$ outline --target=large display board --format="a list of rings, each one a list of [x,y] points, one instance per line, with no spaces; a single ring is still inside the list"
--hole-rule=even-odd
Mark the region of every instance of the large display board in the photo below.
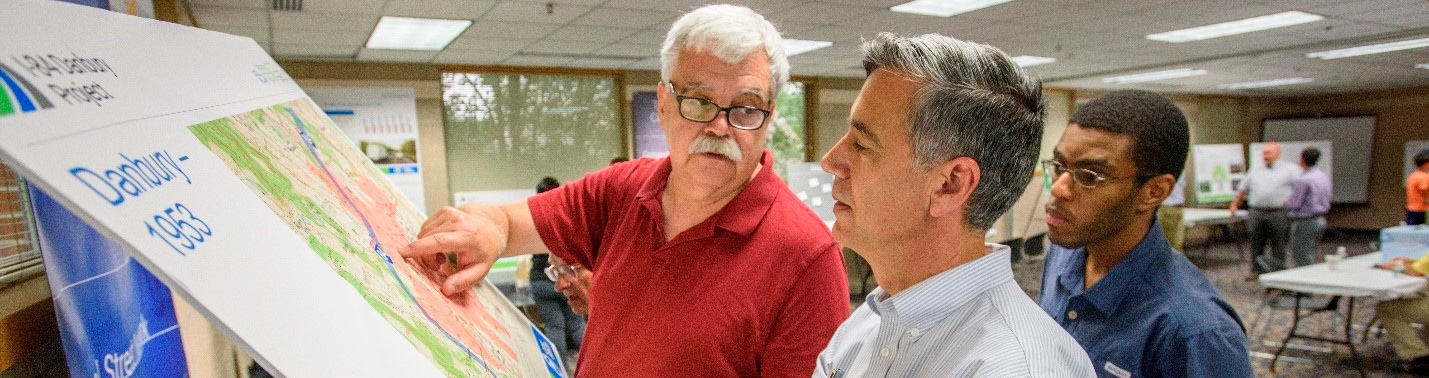
[[[1247,167],[1245,163],[1244,147],[1240,144],[1204,144],[1192,146],[1192,157],[1194,164],[1194,170],[1192,186],[1196,201],[1202,204],[1232,201],[1244,182]]]
[[[334,126],[332,122],[252,40],[58,2],[34,0],[0,1],[0,140],[0,158],[123,248],[272,372],[291,377],[504,377],[561,376],[561,366],[544,337],[488,283],[454,297],[442,296],[428,279],[443,274],[411,266],[392,254],[412,239],[424,216]]]
[[[323,110],[338,127],[387,177],[418,209],[425,209],[424,188],[419,157],[420,153],[415,91],[411,88],[349,87],[309,87],[303,89]]]
[[[1376,120],[1374,116],[1350,117],[1298,118],[1286,119],[1268,119],[1263,122],[1263,141],[1268,142],[1315,141],[1328,140],[1341,152],[1333,157],[1322,156],[1322,164],[1338,168],[1338,171],[1330,175],[1335,189],[1331,200],[1335,203],[1362,203],[1367,201],[1372,144]],[[1252,148],[1252,154],[1257,153],[1259,148]],[[1282,155],[1291,155],[1289,151],[1285,151]],[[1294,155],[1291,159],[1298,159],[1298,155]]]

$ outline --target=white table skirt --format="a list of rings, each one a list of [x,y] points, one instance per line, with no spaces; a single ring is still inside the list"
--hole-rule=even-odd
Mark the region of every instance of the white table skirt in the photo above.
[[[1259,282],[1265,287],[1312,294],[1347,296],[1356,297],[1373,297],[1379,300],[1389,300],[1411,295],[1416,295],[1426,282],[1426,278],[1404,275],[1396,278],[1391,271],[1374,268],[1380,258],[1379,252],[1348,258],[1341,262],[1337,270],[1330,270],[1327,263],[1321,263],[1259,275]]]

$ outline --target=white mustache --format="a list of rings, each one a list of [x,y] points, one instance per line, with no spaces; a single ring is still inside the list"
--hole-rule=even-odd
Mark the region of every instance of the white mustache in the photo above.
[[[710,136],[706,134],[699,134],[696,140],[692,143],[688,149],[688,153],[692,155],[704,153],[712,153],[721,155],[726,157],[737,163],[741,162],[742,158],[742,154],[736,143],[730,137],[720,138]]]

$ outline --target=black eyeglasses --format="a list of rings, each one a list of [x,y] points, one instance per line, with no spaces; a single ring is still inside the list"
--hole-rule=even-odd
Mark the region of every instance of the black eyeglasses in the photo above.
[[[1054,183],[1063,173],[1070,173],[1074,182],[1085,188],[1093,188],[1102,183],[1107,181],[1134,178],[1141,178],[1154,177],[1154,174],[1143,174],[1130,176],[1116,177],[1106,176],[1096,172],[1083,168],[1079,168],[1069,169],[1060,162],[1053,160],[1046,160],[1042,162],[1045,171]]]
[[[683,96],[676,93],[672,81],[667,81],[669,91],[677,100],[678,113],[685,119],[695,122],[708,123],[716,119],[721,112],[726,113],[728,122],[734,128],[744,130],[756,130],[762,127],[771,112],[751,106],[744,106],[722,107],[707,99]]]

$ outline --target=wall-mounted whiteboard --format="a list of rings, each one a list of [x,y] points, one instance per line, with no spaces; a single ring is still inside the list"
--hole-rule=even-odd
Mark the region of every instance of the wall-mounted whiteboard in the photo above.
[[[1333,203],[1366,203],[1370,168],[1372,143],[1376,119],[1373,115],[1352,117],[1297,118],[1291,119],[1268,119],[1263,122],[1262,141],[1309,141],[1330,140],[1336,150],[1329,162],[1335,169],[1331,175],[1334,191],[1332,199]],[[1298,160],[1299,156],[1288,156]]]

